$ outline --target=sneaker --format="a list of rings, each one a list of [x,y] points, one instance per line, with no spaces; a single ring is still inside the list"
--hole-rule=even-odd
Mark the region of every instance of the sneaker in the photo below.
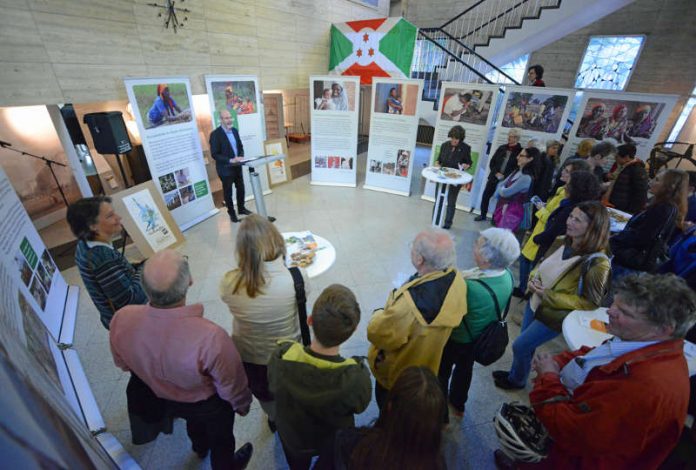
[[[244,207],[239,210],[238,211],[240,215],[250,215],[253,213]]]
[[[252,456],[253,452],[253,447],[251,443],[245,443],[240,449],[235,452],[234,457],[235,468],[242,470],[246,468]]]
[[[492,375],[494,379],[498,379],[507,378],[509,375],[509,371],[501,370],[497,370],[492,372]]]
[[[478,222],[487,220],[485,215],[480,215],[476,217],[475,218],[474,220]]]

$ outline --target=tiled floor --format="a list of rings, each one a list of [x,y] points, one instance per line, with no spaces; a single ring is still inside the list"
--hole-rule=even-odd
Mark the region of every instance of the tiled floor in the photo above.
[[[311,282],[310,305],[325,286],[339,282],[353,289],[361,305],[363,315],[356,333],[342,348],[343,355],[367,355],[366,327],[373,309],[382,307],[389,291],[412,273],[408,244],[417,232],[429,225],[432,203],[421,200],[422,185],[420,178],[414,177],[412,184],[413,195],[409,198],[368,190],[310,185],[307,176],[276,188],[265,200],[269,213],[278,218],[276,224],[281,231],[310,230],[330,240],[337,249],[337,259],[333,268]],[[99,322],[96,310],[83,290],[81,297],[75,343],[109,431],[113,433],[143,468],[209,468],[209,458],[202,462],[191,452],[183,421],[178,421],[173,435],[160,437],[149,445],[135,446],[131,444],[125,397],[127,375],[113,366],[109,350],[107,333]],[[492,369],[510,367],[511,355],[509,350],[497,364],[486,368],[476,365],[466,415],[462,421],[450,424],[446,433],[444,451],[451,469],[494,468],[492,453],[497,445],[491,421],[501,402],[514,400],[527,401],[526,392],[504,392],[494,387],[490,374]],[[205,305],[205,316],[230,331],[232,322],[228,310],[218,297],[217,287],[222,274],[234,266],[233,249],[237,225],[231,224],[222,210],[218,215],[188,230],[185,234],[187,242],[179,249],[189,256],[194,282],[188,297],[189,303],[200,302]],[[251,441],[255,448],[249,469],[273,469],[287,468],[277,436],[270,434],[259,405],[255,401],[248,416],[236,418],[235,429],[238,444]],[[472,246],[478,231],[488,225],[474,222],[472,215],[458,211],[451,231],[456,241],[458,267],[473,267]],[[357,419],[359,426],[368,424],[377,416],[375,401]],[[417,175],[429,154],[429,148],[417,150],[414,171]],[[63,272],[69,283],[82,285],[75,267]],[[558,339],[546,346],[555,351],[564,347],[563,339]],[[140,256],[131,245],[126,254],[133,260]],[[511,322],[510,332],[513,338],[517,336],[519,328]],[[518,314],[522,306],[513,300],[513,311]],[[364,154],[357,168],[364,168]]]

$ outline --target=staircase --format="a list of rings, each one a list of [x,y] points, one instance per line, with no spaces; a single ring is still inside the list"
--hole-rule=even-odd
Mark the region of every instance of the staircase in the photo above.
[[[424,79],[423,101],[437,101],[442,81],[494,83],[486,74],[497,70],[496,83],[521,84],[501,70],[500,66],[524,54],[532,52],[603,17],[632,2],[634,0],[477,0],[468,8],[439,27],[419,29],[412,69],[412,77]]]

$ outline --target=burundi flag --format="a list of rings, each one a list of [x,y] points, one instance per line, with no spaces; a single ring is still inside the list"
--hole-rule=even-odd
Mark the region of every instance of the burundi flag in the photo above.
[[[410,77],[410,69],[414,51],[417,30],[415,26],[402,18],[383,18],[335,24],[331,26],[331,38],[329,71],[335,74],[361,77],[361,84],[372,84],[372,77],[385,77],[406,78]]]

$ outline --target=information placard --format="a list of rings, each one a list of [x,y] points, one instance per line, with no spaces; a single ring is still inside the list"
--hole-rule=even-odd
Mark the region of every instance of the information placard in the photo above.
[[[466,171],[475,178],[471,183],[464,185],[458,196],[457,205],[461,208],[470,208],[478,193],[480,193],[485,185],[485,169],[481,164],[481,160],[485,158],[486,145],[490,126],[494,119],[494,111],[501,92],[499,86],[474,83],[443,82],[430,161],[431,166],[435,164],[439,156],[441,145],[448,140],[447,135],[454,126],[460,126],[465,129],[466,136],[464,140],[471,148],[472,166]],[[433,200],[435,185],[431,182],[426,182],[423,199]]]
[[[156,77],[154,78],[126,79],[125,84],[130,103],[133,109],[151,174],[156,186],[182,231],[217,213],[212,197],[192,102],[189,79],[185,77]],[[185,179],[180,178],[181,174],[186,175]]]
[[[356,161],[357,157],[358,107],[357,95],[359,88],[359,77],[311,76],[309,84],[310,88],[311,124],[311,184],[355,187],[357,183]]]
[[[637,146],[637,156],[643,160],[647,159],[665,124],[676,102],[678,97],[673,95],[660,95],[614,92],[587,91],[583,94],[577,117],[571,130],[568,141],[563,150],[562,159],[574,155],[580,142],[585,139],[590,139],[596,142],[606,139],[612,139],[616,145],[631,143]]]
[[[260,90],[257,77],[252,75],[205,75],[205,81],[211,112],[212,128],[216,129],[221,124],[219,112],[223,110],[229,111],[233,120],[233,126],[238,130],[243,147],[245,157],[256,157],[264,155],[264,130]],[[246,200],[254,199],[248,170],[243,167],[243,177],[246,191],[245,196]],[[271,192],[265,168],[258,168],[263,194],[270,194]]]
[[[367,158],[366,177],[364,188],[409,196],[418,124],[417,105],[422,92],[422,80],[379,79],[375,78],[372,85],[372,104],[370,126],[370,135]]]

